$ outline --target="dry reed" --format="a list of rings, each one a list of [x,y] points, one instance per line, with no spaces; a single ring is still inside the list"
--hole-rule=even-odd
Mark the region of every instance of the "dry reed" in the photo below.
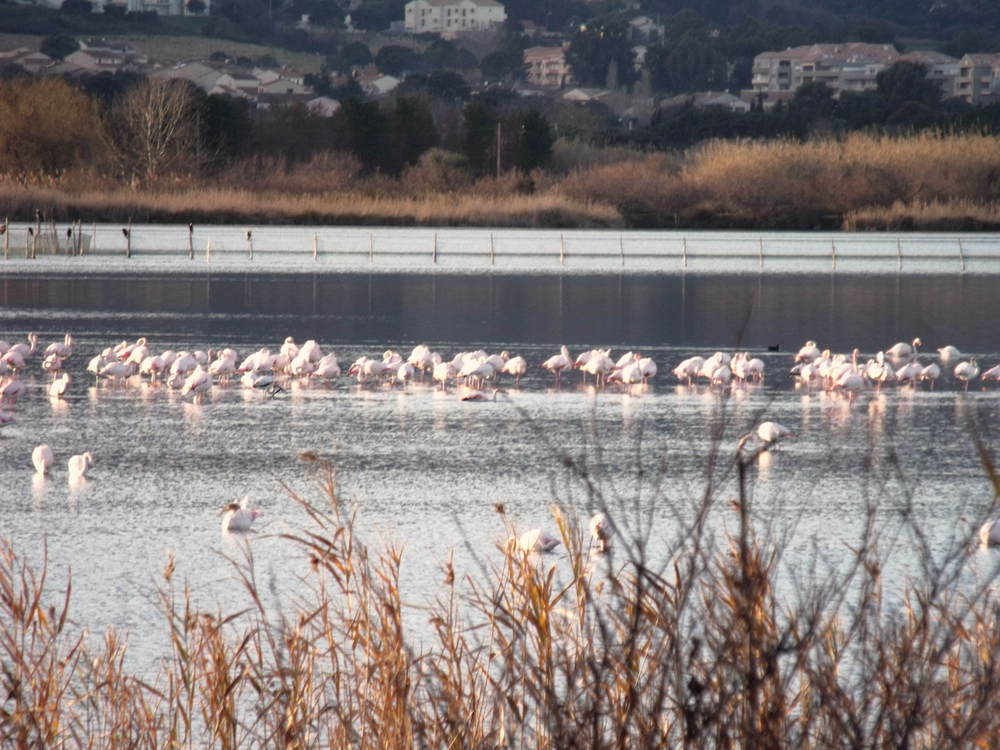
[[[176,588],[170,561],[159,585],[172,652],[150,681],[129,675],[123,665],[125,647],[114,632],[95,645],[65,628],[70,604],[69,587],[55,609],[46,605],[45,575],[22,564],[9,544],[0,547],[0,687],[3,697],[0,745],[23,747],[149,748],[674,747],[991,747],[1000,731],[1000,625],[992,577],[973,588],[958,583],[971,554],[966,539],[944,553],[932,549],[919,525],[905,511],[900,526],[919,553],[920,574],[888,605],[881,576],[883,537],[877,501],[868,500],[859,536],[837,565],[819,571],[790,594],[778,594],[780,541],[753,506],[756,453],[725,453],[718,444],[710,453],[705,494],[672,538],[656,540],[665,550],[649,550],[648,530],[619,528],[611,557],[593,557],[579,527],[557,506],[552,512],[566,551],[562,566],[501,546],[479,576],[460,574],[448,558],[437,602],[425,611],[434,636],[419,653],[407,641],[400,581],[401,548],[369,549],[338,498],[333,467],[310,453],[303,456],[322,488],[322,505],[291,493],[309,518],[308,528],[283,536],[302,556],[304,590],[295,604],[276,611],[262,602],[251,549],[232,563],[252,602],[249,610],[227,614],[195,610],[186,587]],[[591,507],[607,508],[601,487],[584,461],[563,455],[562,464]],[[732,530],[718,539],[708,529],[711,514],[728,515]],[[1000,492],[990,455],[978,445],[985,471]],[[734,499],[723,504],[717,494],[735,478]],[[886,478],[873,477],[874,497],[883,495]],[[518,531],[498,505],[506,533]],[[893,466],[891,448],[879,460]],[[619,519],[636,517],[621,506]]]
[[[357,160],[342,154],[325,153],[294,167],[273,158],[241,160],[214,177],[178,176],[138,190],[127,189],[88,171],[70,171],[57,178],[24,182],[23,175],[0,182],[0,197],[12,217],[32,217],[36,208],[55,219],[225,222],[514,226],[687,226],[700,227],[870,229],[996,229],[999,195],[1000,151],[993,136],[925,134],[904,138],[854,134],[840,140],[707,143],[681,156],[618,153],[620,160],[607,165],[593,155],[587,161],[597,164],[560,177],[554,173],[508,174],[472,182],[456,155],[436,151],[399,177],[362,174]]]

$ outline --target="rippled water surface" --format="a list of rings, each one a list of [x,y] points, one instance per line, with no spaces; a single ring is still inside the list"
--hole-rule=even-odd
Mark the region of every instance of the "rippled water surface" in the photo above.
[[[896,526],[907,509],[923,522],[936,552],[971,532],[993,500],[970,435],[979,433],[991,449],[1000,411],[1000,386],[975,383],[967,394],[947,371],[937,386],[866,391],[856,399],[795,387],[787,373],[794,352],[807,337],[841,352],[857,346],[863,359],[898,340],[922,336],[928,362],[948,343],[978,357],[983,369],[1000,361],[997,280],[987,276],[786,277],[752,276],[462,276],[406,274],[299,275],[176,273],[144,275],[1,272],[2,337],[12,342],[36,330],[43,346],[73,332],[72,387],[65,399],[50,399],[38,356],[26,375],[27,392],[11,409],[17,421],[0,430],[0,534],[30,559],[40,560],[46,546],[53,580],[61,584],[72,570],[76,621],[96,632],[110,625],[128,631],[136,664],[148,665],[165,643],[155,595],[159,573],[171,554],[199,603],[231,612],[247,603],[228,561],[249,544],[270,599],[293,600],[307,559],[277,535],[306,523],[289,490],[323,500],[299,453],[313,451],[335,463],[342,498],[355,510],[366,541],[403,543],[405,596],[416,604],[433,594],[449,549],[465,573],[494,558],[504,527],[493,506],[501,502],[517,527],[552,526],[549,505],[558,500],[584,520],[595,503],[563,458],[583,464],[626,527],[647,518],[657,544],[690,518],[703,489],[714,437],[721,435],[720,498],[736,491],[729,466],[738,437],[765,418],[793,428],[796,437],[756,464],[753,489],[756,512],[786,530],[785,561],[793,567],[819,556],[834,563],[857,535],[865,503],[877,498],[881,520]],[[357,357],[426,343],[445,357],[476,347],[524,355],[533,366],[518,388],[508,381],[496,402],[467,403],[429,384],[365,387],[345,376],[329,383],[290,379],[274,398],[237,384],[217,384],[199,400],[135,377],[123,385],[97,382],[83,370],[89,358],[107,346],[146,335],[153,350],[235,347],[243,355],[265,345],[275,350],[286,335],[315,339],[346,366]],[[565,342],[575,354],[595,346],[640,350],[659,364],[659,374],[646,387],[595,389],[574,373],[559,386],[537,365]],[[765,384],[727,389],[680,385],[668,371],[683,358],[740,346],[765,360]],[[264,512],[251,536],[232,538],[220,534],[218,510],[244,493]],[[912,575],[911,540],[903,533],[886,541],[890,581]],[[66,459],[86,449],[96,458],[91,479],[73,485],[67,480]],[[42,441],[54,448],[58,464],[48,479],[33,475],[29,454]],[[711,521],[720,531],[731,521],[723,502]],[[420,612],[411,615],[415,638],[423,635]]]

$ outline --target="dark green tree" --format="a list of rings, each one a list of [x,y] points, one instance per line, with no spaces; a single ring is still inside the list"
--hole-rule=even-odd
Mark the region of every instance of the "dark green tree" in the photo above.
[[[347,66],[362,66],[367,65],[372,62],[373,58],[369,48],[364,42],[358,41],[347,43],[340,51],[340,57]]]
[[[79,78],[77,83],[86,93],[98,101],[104,108],[109,109],[116,100],[123,95],[126,91],[142,82],[145,76],[137,72],[121,71],[114,72],[103,71],[99,73],[85,75]]]
[[[337,146],[354,154],[368,171],[375,171],[385,163],[388,157],[389,141],[389,120],[382,112],[376,102],[367,102],[354,98],[350,98],[342,102],[342,106],[334,116],[332,124],[335,134],[335,141]]]
[[[928,79],[926,66],[905,61],[895,63],[877,74],[876,78],[877,90],[880,96],[884,99],[889,110],[893,111],[909,103],[918,103],[933,108],[941,102],[942,90],[937,83]]]
[[[384,170],[392,174],[398,174],[407,166],[416,164],[422,154],[436,144],[437,140],[433,118],[427,103],[416,97],[399,96],[389,118],[389,153],[381,165]]]
[[[255,130],[248,103],[244,100],[222,95],[214,94],[205,96],[199,104],[199,113],[202,141],[207,151],[207,162],[212,167],[220,167],[241,156],[251,153]]]
[[[62,12],[77,14],[90,14],[93,9],[93,4],[88,0],[63,0],[61,7]]]
[[[495,80],[514,80],[523,77],[524,65],[522,51],[502,49],[490,53],[484,56],[480,63],[480,69],[485,79]]]
[[[647,52],[646,65],[651,74],[653,89],[660,91],[676,93],[725,89],[727,82],[726,62],[716,51],[710,43],[693,36],[686,36],[672,47],[654,47]]]
[[[584,86],[602,87],[606,84],[612,60],[615,61],[618,80],[623,85],[629,85],[636,80],[638,76],[634,69],[628,23],[619,18],[596,19],[574,35],[566,54],[566,58],[577,81]]]
[[[421,56],[411,48],[397,45],[387,45],[379,50],[373,60],[378,69],[383,73],[399,77],[406,72],[418,72],[422,70]]]
[[[375,31],[383,31],[389,28],[393,21],[403,19],[405,0],[375,0],[369,2],[365,2],[359,7],[351,11],[352,24],[359,29]]]
[[[465,134],[462,150],[468,161],[471,172],[478,177],[490,171],[492,158],[495,158],[494,150],[496,124],[497,119],[491,108],[478,98],[468,102],[464,110],[464,130]]]
[[[832,116],[836,106],[833,89],[823,82],[813,82],[804,84],[797,89],[790,103],[790,111],[806,119],[824,118]]]
[[[68,55],[79,49],[79,43],[73,38],[64,34],[56,34],[45,38],[41,41],[40,48],[41,52],[56,60],[62,60]]]
[[[548,121],[536,110],[532,109],[523,114],[520,119],[515,160],[515,167],[526,173],[543,166],[551,160],[553,143],[555,139]]]
[[[443,101],[463,101],[469,98],[470,89],[464,78],[455,72],[438,70],[428,74],[414,74],[407,76],[398,89],[401,94],[410,95],[420,95]]]

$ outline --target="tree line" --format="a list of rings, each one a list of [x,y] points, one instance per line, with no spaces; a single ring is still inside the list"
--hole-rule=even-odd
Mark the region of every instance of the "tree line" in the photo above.
[[[400,94],[379,102],[347,97],[332,117],[321,116],[302,105],[257,109],[247,101],[221,95],[208,95],[186,81],[149,79],[140,76],[101,73],[73,85],[63,79],[22,76],[0,82],[0,168],[10,178],[25,182],[58,178],[71,172],[86,169],[114,174],[120,183],[141,186],[185,176],[212,177],[241,159],[268,158],[293,167],[327,151],[351,155],[365,172],[396,176],[417,163],[425,152],[437,147],[457,154],[457,165],[473,178],[514,169],[526,174],[545,166],[551,157],[554,134],[546,117],[510,96],[484,96],[446,106],[426,96]]]

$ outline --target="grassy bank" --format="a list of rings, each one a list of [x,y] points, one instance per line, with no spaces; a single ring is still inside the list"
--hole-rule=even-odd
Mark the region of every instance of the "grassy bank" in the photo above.
[[[291,168],[274,161],[238,163],[212,179],[188,177],[139,188],[124,188],[99,175],[74,173],[46,183],[0,181],[0,202],[10,217],[25,220],[38,208],[55,220],[200,222],[579,227],[606,226],[706,228],[1000,230],[1000,145],[994,137],[929,135],[900,139],[853,135],[845,139],[803,142],[712,142],[683,155],[656,154],[603,163],[589,154],[587,166],[572,167],[566,148],[559,158],[566,173],[542,172],[472,181],[464,170],[445,159],[425,160],[396,178],[363,175],[352,158],[330,153]]]
[[[306,592],[284,611],[271,611],[262,601],[250,559],[234,564],[252,603],[251,610],[232,614],[196,610],[169,562],[158,585],[171,645],[158,675],[140,678],[125,671],[123,634],[108,633],[94,642],[69,635],[71,595],[45,591],[44,571],[31,571],[8,545],[0,545],[0,679],[4,713],[0,743],[20,747],[155,748],[665,747],[669,748],[992,747],[1000,729],[1000,625],[992,577],[973,587],[960,584],[972,553],[963,539],[951,550],[932,548],[910,513],[888,528],[879,523],[878,501],[894,478],[875,478],[858,539],[820,554],[813,570],[797,570],[795,590],[778,594],[782,536],[752,502],[756,455],[730,455],[716,448],[706,471],[734,493],[728,501],[711,481],[670,538],[650,539],[634,508],[611,508],[620,523],[610,558],[592,557],[582,530],[559,509],[552,510],[566,552],[559,564],[508,548],[493,550],[480,573],[465,573],[443,558],[437,603],[422,613],[436,634],[418,650],[407,640],[399,582],[404,549],[367,547],[338,498],[331,466],[311,455],[303,456],[324,489],[318,504],[296,497],[311,519],[309,528],[284,537],[296,549]],[[895,547],[904,538],[915,546],[918,572],[902,589],[882,591],[883,548]],[[592,508],[606,508],[600,487],[585,467],[566,455],[562,461]],[[515,532],[501,505],[497,526]],[[725,515],[725,533],[709,519]]]

